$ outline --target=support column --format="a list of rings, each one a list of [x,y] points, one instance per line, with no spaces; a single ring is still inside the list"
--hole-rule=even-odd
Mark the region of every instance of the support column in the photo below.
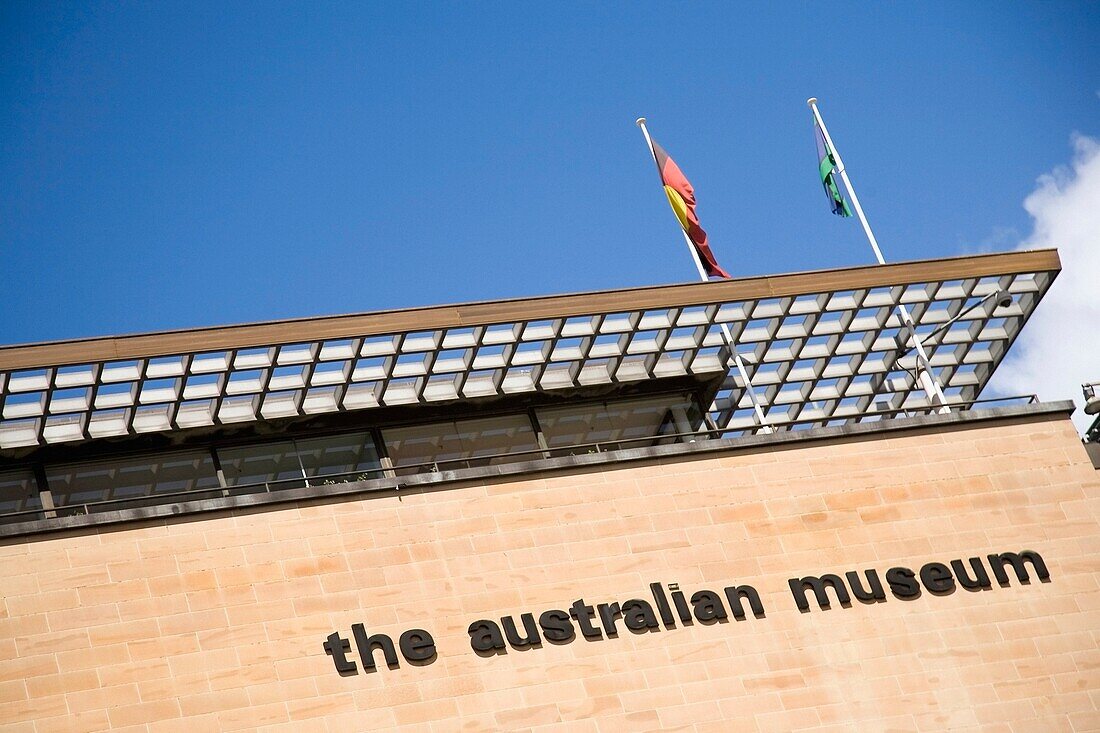
[[[48,484],[48,479],[46,475],[42,464],[34,464],[33,471],[38,491],[39,500],[43,510],[43,517],[47,519],[57,518],[56,507],[50,490]]]

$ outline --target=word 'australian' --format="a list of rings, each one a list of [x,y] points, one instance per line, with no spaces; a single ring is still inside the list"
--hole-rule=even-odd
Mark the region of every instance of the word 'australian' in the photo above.
[[[637,598],[619,602],[588,605],[583,598],[575,601],[568,610],[552,609],[539,614],[537,622],[533,613],[522,613],[519,618],[522,632],[512,616],[501,617],[499,626],[494,620],[482,619],[473,622],[468,629],[472,649],[481,654],[492,654],[505,650],[506,644],[518,649],[541,645],[543,638],[552,643],[563,644],[575,640],[578,631],[588,641],[617,637],[619,633],[618,621],[631,632],[643,633],[673,628],[678,624],[711,623],[727,620],[730,615],[739,620],[746,618],[744,600],[755,617],[763,618],[765,614],[757,589],[747,585],[725,587],[723,591],[729,612],[720,594],[710,590],[700,590],[687,597],[677,584],[670,584],[668,596],[660,583],[654,582],[649,585],[654,602]]]

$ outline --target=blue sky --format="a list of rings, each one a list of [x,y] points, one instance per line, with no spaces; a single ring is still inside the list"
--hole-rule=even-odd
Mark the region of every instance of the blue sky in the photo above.
[[[1068,3],[619,4],[187,3],[52,5],[8,1],[0,13],[0,344],[692,280],[695,273],[634,120],[639,114],[696,186],[700,217],[721,263],[737,276],[867,263],[872,256],[856,222],[831,217],[818,180],[806,97],[815,94],[890,261],[1015,247],[1033,228],[1023,204],[1039,176],[1072,159],[1071,133],[1100,134],[1100,5]]]

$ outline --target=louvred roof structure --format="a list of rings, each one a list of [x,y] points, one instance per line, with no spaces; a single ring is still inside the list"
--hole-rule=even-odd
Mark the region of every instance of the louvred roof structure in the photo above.
[[[928,410],[930,405],[915,376],[916,358],[895,306],[907,305],[948,399],[963,408],[979,394],[1061,268],[1055,250],[1039,250],[611,291],[508,300],[38,344],[0,347],[0,450],[388,406],[436,403],[690,375],[712,377],[719,385],[709,412],[715,426],[732,435],[758,431],[745,383],[732,369],[721,325],[728,326],[769,421],[779,430],[877,419],[887,412]]]

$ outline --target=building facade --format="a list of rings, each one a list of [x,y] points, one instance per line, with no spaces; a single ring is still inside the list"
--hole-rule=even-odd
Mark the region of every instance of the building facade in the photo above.
[[[0,726],[5,730],[785,730],[1100,730],[1097,474],[1069,420],[1072,403],[980,399],[981,390],[1059,270],[1056,253],[1042,251],[665,287],[62,343],[0,348]],[[946,406],[921,390],[922,370],[942,384]],[[729,368],[731,344],[749,367],[745,376]],[[912,330],[896,316],[899,303],[914,314]],[[915,361],[914,338],[927,347],[929,363]]]

